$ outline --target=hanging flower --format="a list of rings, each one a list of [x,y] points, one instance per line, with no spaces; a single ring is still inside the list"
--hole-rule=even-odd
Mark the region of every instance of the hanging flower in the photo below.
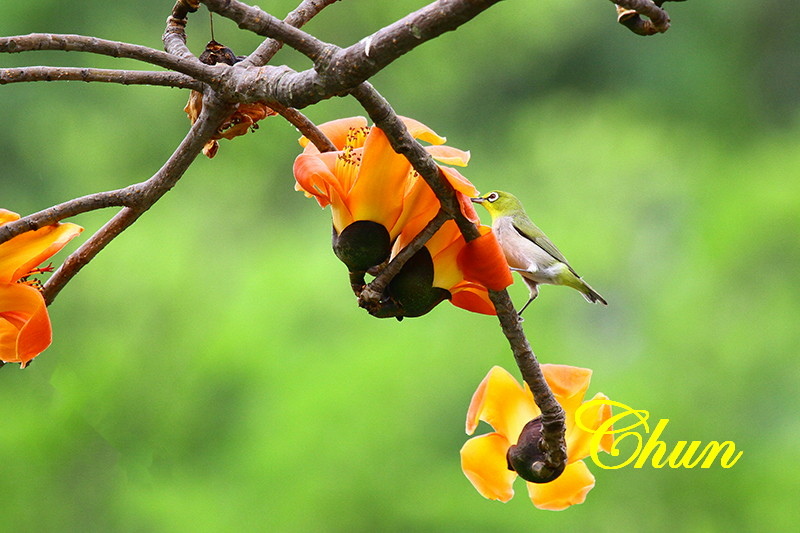
[[[427,184],[411,166],[407,159],[393,150],[384,132],[379,127],[368,127],[364,117],[353,117],[322,124],[320,128],[336,147],[337,151],[322,153],[304,137],[300,140],[305,150],[294,163],[295,188],[316,199],[322,208],[330,204],[332,210],[334,251],[351,272],[365,272],[389,260],[416,236],[440,210],[439,200]],[[489,300],[487,287],[502,289],[512,282],[506,262],[489,227],[481,227],[483,238],[467,246],[453,222],[449,221],[437,233],[403,268],[390,285],[388,291],[402,309],[386,316],[420,316],[445,299],[452,299],[456,305],[479,312],[495,313]],[[442,144],[447,140],[416,120],[401,117],[412,137],[433,144],[425,148],[438,162],[465,167],[470,153]],[[453,167],[440,166],[442,173],[455,190],[463,213],[474,222],[480,221],[469,198],[477,191],[473,185]],[[495,268],[471,268],[482,262]],[[467,247],[469,252],[459,255]]]
[[[51,344],[51,327],[44,300],[31,275],[48,270],[35,268],[56,253],[72,239],[82,231],[82,227],[69,223],[48,225],[37,230],[21,234],[0,245],[0,361],[19,363],[23,367]],[[0,226],[20,218],[18,214],[0,208]]]
[[[217,131],[205,145],[203,149],[203,154],[212,159],[217,152],[219,147],[218,140],[224,138],[230,140],[237,136],[245,135],[249,131],[253,132],[259,127],[257,122],[269,116],[277,115],[277,113],[265,104],[260,102],[253,103],[239,103],[234,111],[220,126]],[[242,60],[228,48],[215,41],[211,40],[199,58],[201,62],[210,65],[221,63],[232,65]],[[191,124],[195,123],[199,117],[203,107],[203,94],[197,91],[192,90],[188,101],[184,109],[190,120]]]
[[[514,494],[512,485],[517,476],[508,459],[509,449],[516,445],[524,427],[541,414],[527,385],[523,387],[503,368],[495,366],[488,373],[473,396],[467,415],[466,433],[472,435],[481,420],[490,424],[495,431],[469,439],[461,449],[461,463],[464,473],[480,494],[489,499],[507,502]],[[591,378],[592,370],[562,365],[545,364],[540,367],[555,397],[566,413],[566,442],[568,458],[566,468],[560,476],[548,483],[526,483],[530,499],[537,508],[549,510],[562,510],[572,505],[582,503],[595,483],[595,479],[582,459],[589,456],[592,433],[576,426],[575,412],[581,406]],[[610,406],[600,402],[587,408],[581,415],[581,421],[587,428],[596,429],[611,416]],[[605,434],[600,441],[600,448],[608,453],[613,441],[612,434]],[[598,393],[593,399],[608,399],[602,394]]]

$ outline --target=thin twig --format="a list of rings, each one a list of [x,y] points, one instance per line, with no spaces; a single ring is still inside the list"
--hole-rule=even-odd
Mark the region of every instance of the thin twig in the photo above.
[[[126,85],[143,85],[164,86],[202,90],[203,84],[187,75],[175,72],[147,71],[136,71],[108,69],[44,66],[33,66],[29,67],[0,69],[0,85],[21,82],[50,81],[78,81],[116,83]]]
[[[221,102],[210,93],[204,96],[204,105],[200,116],[178,147],[161,168],[146,182],[131,186],[132,192],[140,198],[135,205],[124,208],[74,252],[70,255],[44,286],[43,295],[49,306],[63,287],[110,242],[133,223],[159,199],[174,186],[197,156],[206,142],[215,134],[220,124],[234,109],[232,105]]]
[[[309,141],[313,143],[320,152],[336,151],[338,149],[318,127],[302,113],[293,108],[288,108],[276,102],[272,102],[269,106],[271,108],[282,116],[299,130]]]
[[[397,275],[408,260],[422,248],[425,244],[442,226],[450,217],[444,210],[440,209],[435,217],[424,227],[422,231],[413,238],[381,271],[375,279],[363,288],[358,296],[359,306],[368,310],[379,307],[381,299],[386,288],[393,278]]]
[[[327,6],[338,0],[303,0],[299,6],[287,15],[284,19],[285,23],[295,27],[300,28],[309,21]],[[257,47],[243,62],[246,65],[261,66],[266,65],[283,46],[282,42],[274,39],[268,38]]]

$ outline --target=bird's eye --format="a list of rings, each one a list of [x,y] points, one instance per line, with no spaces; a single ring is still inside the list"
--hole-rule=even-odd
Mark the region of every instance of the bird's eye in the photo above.
[[[493,202],[497,200],[499,197],[500,196],[496,193],[492,192],[486,198],[489,202]]]

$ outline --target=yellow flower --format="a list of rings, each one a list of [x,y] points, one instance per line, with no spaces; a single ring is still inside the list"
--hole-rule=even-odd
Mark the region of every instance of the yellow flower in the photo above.
[[[329,122],[319,127],[338,150],[321,154],[305,137],[300,140],[305,150],[294,163],[295,188],[316,199],[322,208],[331,205],[334,233],[333,250],[352,272],[365,272],[391,259],[421,231],[440,209],[438,198],[405,158],[393,150],[384,132],[378,127],[368,127],[365,117],[353,117]],[[421,316],[445,299],[452,299],[454,304],[473,311],[494,314],[494,309],[488,298],[488,288],[499,290],[513,282],[505,259],[489,227],[481,226],[482,237],[467,245],[453,221],[448,221],[404,267],[388,288],[388,293],[400,307],[389,310],[387,316]],[[439,162],[464,167],[469,159],[469,153],[443,144],[445,139],[417,120],[401,117],[411,136],[432,144],[424,148]],[[477,193],[475,187],[453,167],[440,166],[443,175],[456,191],[463,214],[475,222],[480,221],[469,198]]]
[[[82,227],[69,223],[51,225],[19,235],[0,245],[0,361],[21,363],[22,367],[48,347],[52,339],[50,322],[43,296],[28,279],[31,274],[37,272],[37,266],[56,253],[72,239],[82,231]],[[20,218],[18,214],[0,208],[0,226]]]
[[[503,368],[495,366],[488,373],[473,396],[467,415],[466,433],[472,435],[481,420],[491,424],[494,432],[469,439],[461,449],[461,463],[464,473],[480,494],[489,499],[507,502],[514,494],[512,485],[518,474],[510,468],[507,456],[510,447],[517,443],[524,426],[541,414],[527,385],[523,387]],[[542,371],[555,397],[566,412],[566,426],[567,466],[561,475],[553,481],[541,484],[526,482],[529,497],[537,508],[549,510],[561,510],[584,501],[588,492],[594,487],[595,480],[582,459],[590,454],[591,433],[575,425],[575,411],[581,406],[591,378],[592,370],[563,365],[543,364]],[[610,406],[604,404],[588,408],[582,415],[581,421],[587,428],[596,429],[611,416]],[[601,439],[600,448],[608,452],[614,438],[610,433]],[[602,394],[598,393],[593,399],[608,399]]]

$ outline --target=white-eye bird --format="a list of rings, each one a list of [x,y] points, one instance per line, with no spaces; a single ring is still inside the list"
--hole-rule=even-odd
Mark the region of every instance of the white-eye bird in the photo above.
[[[518,313],[521,314],[538,295],[538,284],[564,285],[578,290],[589,302],[607,305],[606,300],[583,280],[569,264],[566,258],[528,216],[519,200],[510,193],[495,190],[477,198],[470,198],[473,202],[483,205],[492,216],[492,228],[504,253],[511,270],[519,272],[530,291],[530,298]]]

